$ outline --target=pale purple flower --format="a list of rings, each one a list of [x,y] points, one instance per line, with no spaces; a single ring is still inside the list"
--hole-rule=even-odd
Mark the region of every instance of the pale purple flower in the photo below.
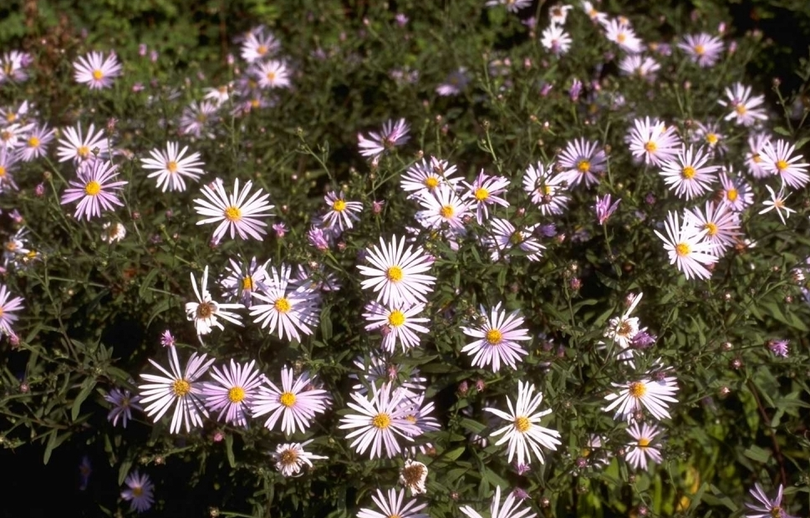
[[[217,366],[213,366],[210,374],[214,381],[205,384],[202,393],[205,400],[205,406],[212,412],[219,411],[218,420],[225,418],[225,422],[231,424],[242,427],[247,427],[246,417],[249,413],[260,388],[264,380],[264,376],[255,368],[255,359],[248,364],[240,364],[231,359],[229,366],[223,367],[221,371]]]
[[[358,134],[358,143],[361,155],[368,158],[378,157],[382,154],[406,143],[409,139],[408,133],[410,128],[405,119],[400,119],[395,122],[392,120],[385,121],[381,132],[370,132],[366,138],[363,134]]]
[[[140,513],[147,511],[151,508],[154,502],[154,495],[153,497],[154,486],[149,477],[145,474],[142,475],[136,470],[127,476],[124,483],[129,488],[121,492],[121,498],[126,501],[130,501],[131,510]]]
[[[599,225],[604,225],[610,217],[616,210],[622,198],[618,198],[611,206],[611,194],[607,194],[602,197],[596,196],[596,204],[594,207]]]
[[[796,518],[785,511],[782,504],[783,488],[781,484],[778,487],[777,496],[772,500],[768,498],[763,489],[757,482],[754,487],[749,491],[756,501],[754,504],[746,503],[747,512],[744,518]]]
[[[93,217],[100,217],[102,210],[107,211],[114,210],[115,206],[124,206],[115,193],[122,190],[127,181],[114,181],[117,176],[117,166],[103,159],[96,159],[89,166],[78,171],[78,179],[69,181],[70,188],[66,189],[60,201],[62,205],[79,200],[74,216],[78,219],[84,218],[89,221]]]
[[[308,372],[302,372],[296,380],[293,369],[285,366],[281,372],[282,383],[280,388],[268,380],[261,386],[253,404],[253,416],[258,417],[269,414],[264,426],[271,430],[275,428],[276,423],[280,421],[282,431],[287,435],[293,434],[297,431],[306,432],[309,428],[316,415],[325,412],[330,402],[330,397],[327,391],[317,388],[314,384],[314,379],[310,377]]]
[[[141,406],[137,404],[141,398],[139,395],[132,396],[128,390],[122,390],[116,387],[112,389],[109,393],[104,396],[105,400],[113,405],[112,409],[108,412],[108,419],[113,426],[117,426],[118,420],[121,419],[123,428],[126,428],[128,420],[132,419],[131,409],[135,409],[141,411],[143,410]]]
[[[768,342],[768,347],[775,356],[780,357],[788,357],[789,351],[789,340],[772,340]]]
[[[105,58],[103,54],[99,52],[92,52],[83,57],[79,57],[77,61],[72,64],[75,72],[74,79],[79,83],[83,83],[88,85],[90,89],[97,89],[108,88],[112,85],[113,79],[121,74],[122,68],[115,54],[111,53]]]

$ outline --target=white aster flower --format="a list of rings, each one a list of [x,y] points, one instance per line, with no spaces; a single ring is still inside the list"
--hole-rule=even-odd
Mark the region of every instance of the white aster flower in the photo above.
[[[372,498],[377,507],[381,512],[365,508],[361,509],[357,514],[357,518],[430,518],[427,514],[421,512],[427,505],[427,503],[418,504],[417,500],[413,499],[404,501],[405,495],[405,489],[398,491],[392,488],[385,493],[378,489]]]
[[[289,340],[301,341],[301,334],[312,335],[311,327],[317,322],[318,314],[319,295],[312,290],[310,283],[295,284],[291,282],[290,277],[291,268],[283,263],[280,269],[273,267],[269,268],[263,287],[259,286],[259,291],[253,291],[252,296],[263,303],[253,303],[251,307],[250,316],[255,317],[254,322],[260,323],[262,328],[269,327],[268,332],[273,334],[278,327],[279,338],[284,340],[285,334]]]
[[[215,381],[204,385],[203,392],[206,407],[213,412],[219,411],[218,420],[225,418],[226,423],[242,427],[247,427],[247,421],[246,416],[250,414],[250,410],[259,388],[265,378],[255,367],[255,359],[248,364],[237,364],[232,358],[229,366],[223,367],[221,371],[216,365],[212,368],[211,376]]]
[[[313,438],[302,443],[291,443],[279,444],[276,448],[275,452],[271,454],[275,463],[276,468],[284,477],[296,477],[300,475],[302,467],[306,465],[309,469],[313,467],[312,460],[323,460],[329,458],[325,456],[316,455],[306,451],[304,447],[313,442]]]
[[[213,239],[217,243],[229,229],[231,240],[238,234],[240,239],[246,240],[249,236],[257,240],[262,240],[266,232],[265,228],[268,224],[261,220],[273,216],[270,211],[275,207],[268,202],[269,194],[263,193],[262,189],[258,189],[252,196],[248,198],[252,185],[251,181],[246,182],[243,190],[239,190],[239,179],[235,179],[233,193],[229,196],[226,192],[222,182],[218,180],[214,181],[212,185],[205,185],[202,190],[205,199],[194,199],[195,210],[198,214],[207,218],[197,222],[197,225],[213,223],[220,223],[214,232]]]
[[[366,257],[371,266],[358,265],[361,275],[369,278],[362,281],[361,285],[363,289],[372,288],[377,295],[376,300],[384,305],[413,304],[417,302],[427,302],[426,295],[432,292],[436,277],[423,273],[430,270],[433,260],[426,254],[421,246],[414,250],[412,245],[403,251],[405,245],[406,237],[402,237],[398,242],[395,235],[390,244],[386,244],[381,237],[379,247],[375,246],[366,251]]]
[[[208,273],[208,265],[204,270],[203,274],[199,287],[192,272],[190,275],[197,302],[188,302],[185,306],[188,321],[194,321],[196,331],[199,336],[206,335],[210,333],[214,327],[224,330],[224,325],[217,319],[220,318],[237,325],[242,325],[239,315],[229,310],[243,308],[243,304],[222,304],[214,301],[210,293],[207,289]]]
[[[493,372],[499,372],[502,363],[513,369],[517,369],[517,362],[522,361],[521,357],[529,354],[517,342],[531,339],[526,329],[520,328],[524,321],[517,310],[507,315],[506,311],[501,309],[500,301],[491,311],[491,315],[487,315],[484,306],[480,306],[480,312],[483,318],[482,324],[472,327],[461,326],[461,330],[467,335],[478,339],[463,347],[461,351],[473,357],[472,365],[482,367],[490,366]]]
[[[660,433],[657,426],[644,423],[640,428],[638,423],[632,423],[626,432],[635,440],[627,446],[625,456],[628,463],[636,469],[642,469],[646,470],[648,465],[648,459],[656,464],[660,464],[662,460],[659,448],[661,444],[654,444],[656,436]]]
[[[535,518],[536,514],[531,512],[531,507],[520,509],[520,503],[516,498],[515,494],[511,491],[501,505],[501,491],[500,486],[496,486],[496,490],[490,508],[490,518]],[[470,518],[484,518],[476,511],[468,506],[463,506],[458,509]]]
[[[716,245],[704,239],[709,229],[700,229],[686,218],[681,226],[677,213],[669,211],[665,225],[666,231],[666,237],[655,229],[655,233],[664,243],[664,247],[669,256],[670,264],[676,264],[679,270],[689,279],[694,278],[707,279],[711,276],[711,272],[706,266],[717,262],[718,258],[714,251]]]
[[[150,151],[151,158],[142,158],[143,169],[154,171],[149,174],[148,178],[157,177],[157,187],[164,191],[186,191],[185,177],[196,182],[204,172],[201,166],[205,165],[199,159],[201,154],[193,153],[188,156],[184,156],[189,147],[185,146],[178,152],[178,144],[174,142],[167,142],[165,152],[159,149],[154,149]]]
[[[645,409],[658,420],[669,418],[668,403],[677,403],[677,399],[671,396],[678,390],[675,378],[660,376],[660,380],[646,378],[623,384],[611,383],[615,388],[619,389],[618,393],[608,394],[605,399],[612,402],[603,410],[608,411],[617,409],[613,419],[637,420],[636,414]]]
[[[389,353],[395,353],[397,342],[406,351],[420,344],[420,337],[415,333],[428,333],[429,329],[420,324],[428,323],[430,319],[419,316],[426,306],[422,303],[417,303],[413,305],[395,305],[389,307],[374,301],[365,306],[365,312],[362,316],[370,323],[364,327],[368,331],[380,329],[383,335],[382,348]]]
[[[270,414],[263,425],[271,431],[275,428],[276,423],[280,423],[282,432],[286,435],[290,435],[298,431],[302,433],[307,431],[317,414],[321,414],[327,410],[330,399],[328,392],[315,386],[314,379],[310,377],[308,372],[303,372],[296,379],[292,368],[284,366],[281,372],[281,389],[269,380],[260,387],[252,406],[254,418]]]

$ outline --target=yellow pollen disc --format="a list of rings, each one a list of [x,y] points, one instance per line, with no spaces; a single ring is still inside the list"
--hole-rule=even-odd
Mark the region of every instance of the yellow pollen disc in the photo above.
[[[264,55],[268,52],[268,48],[266,46],[262,45],[260,45],[256,50],[256,52],[260,55]]]
[[[93,79],[97,81],[102,79],[104,76],[103,77],[103,72],[100,70],[97,69],[93,71],[92,74]]]
[[[689,245],[685,243],[679,243],[675,248],[677,255],[683,257],[689,255],[689,254],[691,250]]]
[[[488,343],[492,345],[499,345],[502,340],[502,334],[499,330],[495,329],[491,329],[486,333],[485,337]]]
[[[747,108],[742,104],[738,104],[735,108],[735,112],[739,115],[743,115],[747,112]]]
[[[401,268],[397,266],[390,266],[386,271],[386,278],[390,281],[394,282],[398,282],[402,280],[403,276],[403,272]]]
[[[486,200],[489,196],[489,192],[484,188],[479,188],[475,190],[474,195],[477,201],[482,201]]]
[[[196,121],[200,123],[205,123],[207,119],[207,117],[205,114],[201,113],[200,113],[196,115]]]
[[[656,151],[657,149],[657,145],[656,143],[652,141],[648,141],[644,146],[645,151],[649,152],[651,153]]]
[[[751,158],[754,163],[760,163],[762,159],[761,160],[761,155],[757,153],[757,154],[752,155],[752,157]]]
[[[620,43],[624,43],[627,37],[625,33],[619,33],[617,36],[617,42]]]
[[[266,75],[267,80],[270,82],[271,82],[275,81],[276,77],[276,73],[274,72],[268,72]]]
[[[388,414],[380,413],[373,418],[371,423],[375,428],[383,430],[388,428],[391,423],[391,419]]]
[[[779,159],[776,163],[776,168],[780,171],[782,171],[788,168],[789,164],[784,160]]]
[[[12,123],[17,119],[17,115],[15,113],[11,112],[6,115],[7,122]]]
[[[143,493],[143,488],[139,486],[135,486],[137,487],[132,488],[132,493],[134,497],[141,497]]]
[[[629,395],[637,399],[642,397],[646,394],[647,390],[646,386],[642,383],[638,382],[630,383],[629,390]]]
[[[291,465],[297,462],[298,456],[296,452],[291,449],[287,449],[281,453],[280,458],[281,463],[286,466]]]
[[[87,158],[90,153],[90,149],[86,146],[80,146],[77,151],[78,155],[82,158]]]
[[[333,202],[332,208],[337,212],[342,212],[346,207],[346,203],[344,200],[338,199]]]
[[[515,428],[518,432],[523,433],[527,432],[531,427],[531,423],[528,418],[524,417],[525,416],[520,416],[515,419],[514,424]]]
[[[86,184],[85,189],[85,193],[90,196],[94,196],[98,195],[101,190],[101,185],[96,180],[92,180]]]
[[[296,401],[296,397],[294,393],[288,392],[284,392],[279,398],[279,402],[285,407],[289,408],[293,406]]]
[[[553,190],[552,186],[548,185],[546,185],[542,188],[542,192],[546,195],[551,195]]]
[[[224,217],[228,220],[232,222],[241,221],[241,213],[240,209],[234,206],[229,206],[231,207],[226,208],[224,212]]]
[[[403,325],[406,319],[404,313],[399,310],[394,310],[389,314],[388,319],[389,324],[395,327],[399,327],[399,326]]]
[[[736,201],[738,197],[738,191],[735,189],[729,189],[726,194],[727,199],[732,202]]]
[[[196,315],[198,319],[205,319],[211,317],[214,311],[213,306],[209,303],[200,303],[197,308]]]
[[[577,165],[577,170],[581,173],[585,173],[589,172],[591,165],[589,161],[587,160],[580,160]]]
[[[27,142],[29,146],[30,147],[35,148],[39,147],[40,143],[40,141],[37,137],[33,136],[31,136],[28,140]]]
[[[704,225],[704,229],[707,229],[707,234],[711,236],[717,235],[718,229],[717,225],[711,222],[709,222]]]
[[[770,516],[773,518],[780,518],[783,516],[782,512],[782,508],[779,506],[773,506],[770,511]]]
[[[2,140],[7,141],[12,137],[12,133],[8,131],[3,131],[1,132],[0,133],[0,138],[2,138]]]
[[[183,379],[178,379],[173,382],[172,386],[172,390],[175,395],[179,397],[183,397],[187,395],[191,390],[191,384],[187,381]]]
[[[244,389],[240,387],[232,387],[228,392],[228,398],[231,403],[239,403],[244,400],[246,395]]]
[[[290,311],[291,305],[288,299],[282,297],[278,299],[274,302],[274,308],[277,312],[282,313],[286,313]]]
[[[719,139],[717,135],[713,133],[710,133],[706,135],[706,140],[710,145],[714,145],[717,143]]]
[[[255,98],[250,101],[250,103],[252,108],[258,108],[260,104],[260,100]]]
[[[428,189],[432,190],[436,188],[439,184],[439,182],[438,178],[434,177],[430,176],[432,177],[429,177],[424,180],[424,184]]]
[[[617,333],[620,336],[627,336],[630,332],[632,329],[632,325],[627,321],[622,321]]]
[[[6,169],[4,166],[0,166],[0,178],[4,177],[6,174]]]
[[[696,171],[694,167],[690,166],[685,166],[682,171],[682,177],[687,180],[692,179],[696,175]]]
[[[699,44],[694,47],[694,49],[695,53],[700,56],[702,56],[704,53],[705,55],[705,49],[704,45],[700,44]]]
[[[510,236],[509,240],[513,245],[517,245],[521,244],[524,240],[524,237],[520,231],[516,231]]]
[[[245,290],[253,290],[254,288],[254,284],[252,278],[249,276],[243,278],[241,283],[242,285],[242,289]]]
[[[648,447],[651,441],[647,438],[640,438],[638,441],[638,446],[642,448],[644,448]]]
[[[169,161],[166,165],[166,169],[171,173],[175,173],[177,171],[178,167],[178,166],[177,162],[173,161]]]
[[[439,211],[441,216],[446,219],[452,218],[454,216],[455,212],[453,207],[449,205],[445,205]]]

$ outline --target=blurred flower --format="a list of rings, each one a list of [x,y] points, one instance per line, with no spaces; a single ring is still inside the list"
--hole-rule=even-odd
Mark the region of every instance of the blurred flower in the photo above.
[[[598,223],[603,226],[616,210],[622,198],[618,198],[611,206],[611,194],[607,194],[602,197],[596,196],[596,203],[594,207]]]
[[[241,54],[242,58],[249,63],[264,59],[276,53],[280,48],[280,42],[270,33],[265,33],[265,27],[261,26],[253,29],[248,33],[241,45]]]
[[[784,183],[777,194],[769,185],[764,185],[771,195],[771,199],[763,202],[766,208],[760,211],[759,214],[763,214],[775,209],[783,224],[786,224],[786,220],[792,212],[796,212],[795,210],[785,206],[785,201],[790,196],[790,192],[785,196],[784,187]],[[786,212],[783,217],[782,211]]]
[[[634,76],[641,78],[645,78],[651,81],[655,79],[656,72],[660,69],[660,65],[652,58],[638,54],[631,54],[623,58],[619,63],[619,70],[623,75]]]
[[[770,340],[768,343],[768,347],[775,356],[780,357],[788,357],[789,351],[789,340]]]
[[[495,494],[490,506],[490,518],[534,518],[538,515],[530,512],[532,508],[526,508],[520,509],[520,503],[516,501],[516,496],[512,491],[501,504],[501,490],[500,486],[496,486]],[[470,518],[483,518],[481,515],[469,506],[463,506],[458,509],[464,514]]]
[[[157,148],[150,151],[151,158],[142,158],[143,169],[155,171],[148,175],[148,179],[157,177],[157,188],[161,188],[162,192],[171,191],[186,191],[185,177],[196,182],[204,172],[201,168],[204,164],[199,160],[200,154],[195,152],[184,158],[188,147],[184,146],[178,153],[178,144],[174,142],[167,142],[165,152]]]
[[[258,80],[258,86],[263,89],[288,88],[291,86],[290,79],[290,71],[285,62],[278,60],[271,60],[253,66],[248,72]]]
[[[14,313],[23,309],[22,301],[25,300],[21,297],[10,298],[11,294],[7,289],[5,285],[0,284],[0,338],[4,334],[10,336],[15,336],[12,326],[18,318]]]
[[[491,314],[487,316],[485,307],[481,305],[478,309],[483,317],[482,323],[473,327],[460,326],[463,334],[478,339],[464,346],[460,351],[474,357],[471,365],[483,368],[489,366],[493,372],[499,372],[502,362],[513,369],[517,368],[517,362],[522,361],[521,357],[529,354],[516,342],[532,340],[526,329],[519,328],[525,322],[517,310],[507,315],[499,303],[491,309]]]
[[[123,224],[116,222],[105,222],[102,226],[101,240],[111,244],[122,240],[126,235],[126,229]]]
[[[358,133],[358,143],[361,155],[368,158],[378,157],[384,153],[404,144],[409,140],[409,126],[405,119],[400,119],[395,122],[392,119],[385,122],[381,132],[369,132],[368,138]]]
[[[745,162],[749,172],[756,179],[766,178],[770,173],[763,170],[763,163],[762,152],[765,146],[771,139],[769,135],[764,133],[752,133],[748,138],[748,145],[749,149],[746,155]]]
[[[750,494],[755,498],[755,503],[745,503],[747,509],[745,518],[797,518],[787,514],[782,504],[783,488],[781,484],[778,487],[777,495],[773,500],[769,499],[762,488],[759,483],[755,483],[754,488],[750,489]]]
[[[18,83],[27,80],[28,74],[26,69],[31,60],[30,54],[15,50],[3,54],[0,58],[0,85],[7,82]]]
[[[55,129],[49,129],[47,125],[43,124],[37,124],[31,130],[26,139],[25,144],[20,153],[20,158],[24,161],[30,161],[47,155],[47,146],[55,137]]]
[[[169,330],[165,330],[161,335],[160,342],[163,347],[173,347],[175,344],[175,339]]]
[[[231,258],[229,260],[228,273],[220,282],[222,289],[233,299],[237,299],[245,308],[250,308],[252,304],[252,293],[260,288],[265,287],[264,283],[267,279],[267,268],[270,262],[269,260],[263,264],[259,264],[254,256],[248,264],[241,263]]]
[[[723,51],[723,42],[718,38],[705,33],[701,33],[696,35],[685,35],[682,42],[678,43],[677,47],[684,51],[690,59],[701,67],[711,67],[715,65],[719,59]]]
[[[641,52],[642,48],[642,41],[638,38],[626,19],[619,18],[602,22],[607,39],[617,44],[622,49],[629,53],[634,54]]]
[[[553,54],[557,56],[560,56],[568,52],[572,43],[572,39],[562,27],[552,23],[545,29],[541,35],[541,44]]]
[[[205,128],[213,127],[218,120],[216,113],[219,107],[214,103],[207,101],[198,102],[194,101],[183,110],[179,124],[179,133],[183,135],[191,135],[197,138],[204,136],[208,138],[214,138],[215,135]]]
[[[303,448],[314,441],[311,439],[301,443],[291,443],[281,444],[277,446],[275,452],[271,453],[277,469],[284,477],[297,476],[301,473],[301,468],[305,465],[311,468],[313,465],[311,460],[318,460],[329,459],[325,456],[315,455],[304,450]]]
[[[205,199],[198,198],[194,200],[195,210],[198,214],[207,218],[197,222],[198,225],[220,222],[213,235],[213,239],[218,241],[229,231],[232,240],[237,233],[240,239],[245,240],[249,237],[260,241],[266,233],[265,229],[267,225],[262,219],[274,216],[270,211],[275,207],[269,203],[269,195],[260,188],[248,199],[248,194],[252,187],[252,181],[247,181],[240,192],[239,185],[239,179],[235,178],[233,192],[229,197],[224,188],[222,181],[214,181],[212,185],[204,185],[201,191]]]
[[[764,108],[760,107],[764,102],[764,96],[755,96],[751,97],[751,87],[742,85],[741,83],[736,83],[730,87],[725,88],[725,94],[728,100],[719,99],[718,103],[723,106],[733,109],[723,120],[733,120],[737,123],[745,126],[751,126],[758,121],[763,121],[767,119]]]
[[[458,95],[465,90],[470,81],[470,77],[466,74],[466,68],[462,67],[452,72],[445,78],[445,81],[436,87],[436,93],[441,96],[454,96]]]
[[[86,490],[88,485],[90,476],[92,473],[92,466],[89,457],[86,455],[84,455],[79,466],[79,472],[80,480],[78,489],[82,491]]]
[[[84,83],[88,85],[90,89],[97,89],[108,88],[112,85],[113,79],[121,74],[122,68],[115,54],[111,52],[105,59],[103,54],[99,52],[92,52],[83,57],[79,57],[77,61],[72,64],[75,72],[74,77],[77,83]]]
[[[121,492],[121,498],[130,502],[131,510],[140,513],[147,511],[151,508],[154,502],[153,492],[154,486],[147,474],[142,475],[136,470],[127,476],[124,483],[129,488]]]
[[[561,25],[560,26],[565,24],[567,19],[568,13],[574,6],[571,5],[557,4],[551,5],[548,12],[551,24]]]
[[[122,390],[116,387],[103,397],[105,400],[114,406],[108,413],[108,419],[115,427],[120,417],[121,419],[123,428],[126,428],[127,422],[132,419],[131,410],[133,409],[143,411],[143,408],[138,403],[141,399],[139,395],[132,396],[128,390]]]

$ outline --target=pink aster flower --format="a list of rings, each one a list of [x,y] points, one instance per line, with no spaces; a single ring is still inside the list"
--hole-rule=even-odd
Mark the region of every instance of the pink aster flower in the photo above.
[[[216,365],[212,367],[211,376],[215,382],[205,384],[202,392],[205,399],[205,406],[212,412],[219,412],[218,419],[235,425],[243,427],[247,426],[246,418],[264,380],[264,376],[255,367],[255,360],[247,364],[240,364],[231,359],[229,366],[224,366],[221,371]]]
[[[596,199],[596,204],[594,207],[599,225],[605,224],[609,218],[616,210],[622,198],[618,198],[611,206],[611,194],[607,194],[601,198],[597,195]]]
[[[723,42],[718,38],[705,33],[701,33],[696,35],[686,35],[682,42],[678,43],[678,47],[685,52],[690,59],[701,67],[711,67],[717,63],[723,50]]]
[[[561,170],[561,174],[569,186],[576,186],[582,182],[586,188],[600,182],[596,175],[604,172],[606,164],[606,154],[599,146],[597,142],[592,142],[582,138],[567,143],[566,147],[560,155],[557,164]]]
[[[265,228],[268,224],[261,220],[273,216],[270,211],[275,207],[269,203],[269,194],[265,193],[260,188],[248,198],[252,185],[252,181],[247,181],[240,192],[239,179],[234,180],[234,189],[232,194],[228,195],[225,190],[222,181],[218,179],[211,184],[203,186],[202,193],[205,199],[195,199],[195,212],[207,218],[197,222],[198,225],[220,222],[214,232],[213,239],[218,242],[229,230],[231,240],[238,234],[239,238],[245,240],[249,238],[261,240],[266,233]]]
[[[472,365],[481,367],[490,366],[493,372],[499,372],[502,363],[516,370],[516,363],[522,360],[521,356],[529,354],[517,342],[531,340],[526,329],[520,328],[524,321],[517,310],[507,315],[499,302],[491,311],[488,317],[484,306],[480,306],[480,310],[483,320],[482,324],[472,327],[461,326],[461,329],[465,335],[478,339],[464,347],[461,351],[473,357]]]
[[[810,180],[810,176],[807,172],[809,164],[802,162],[803,158],[802,154],[795,154],[795,146],[787,143],[784,139],[779,139],[775,142],[769,141],[762,147],[762,168],[766,173],[779,176],[786,185],[795,189],[799,189],[805,186]]]
[[[782,501],[783,491],[783,485],[779,485],[776,497],[773,500],[768,497],[759,483],[755,483],[755,486],[749,491],[755,500],[755,503],[746,503],[747,512],[744,518],[796,518],[785,511]]]
[[[80,169],[78,173],[78,179],[69,181],[70,188],[66,189],[61,199],[61,204],[71,203],[79,200],[74,216],[79,220],[83,217],[89,221],[93,217],[100,217],[102,210],[109,211],[114,210],[115,206],[124,206],[115,193],[121,191],[128,182],[124,181],[114,181],[117,176],[117,166],[105,160],[96,159],[86,168]]]
[[[292,369],[285,366],[281,372],[282,383],[280,388],[267,379],[265,385],[260,386],[253,405],[253,417],[258,417],[269,414],[264,426],[273,431],[277,422],[281,421],[281,428],[284,433],[289,435],[299,431],[303,433],[309,428],[316,415],[325,412],[328,407],[330,399],[327,391],[315,387],[312,379],[307,372],[303,372],[296,380]]]
[[[115,54],[112,53],[105,59],[103,54],[99,52],[92,52],[83,57],[79,57],[77,61],[72,64],[75,72],[74,77],[78,83],[84,83],[88,85],[90,89],[99,89],[111,87],[114,78],[121,75],[122,68]]]
[[[370,158],[378,157],[382,154],[406,143],[409,139],[408,133],[410,128],[405,119],[400,119],[395,122],[392,119],[385,122],[381,132],[369,132],[368,138],[358,133],[358,145],[360,149],[360,154],[365,157]]]
[[[15,335],[11,327],[19,317],[13,313],[17,312],[23,308],[22,302],[24,298],[18,297],[10,298],[11,296],[5,285],[0,284],[0,338],[4,334],[11,336]]]
[[[659,165],[665,161],[675,158],[681,148],[681,142],[674,126],[667,126],[662,121],[656,120],[651,121],[648,117],[644,119],[635,119],[634,127],[626,137],[631,153],[635,159],[642,160],[649,165]]]
[[[509,203],[501,196],[505,194],[510,182],[507,178],[500,176],[492,176],[485,173],[483,168],[472,184],[463,181],[464,186],[468,189],[464,194],[464,199],[468,200],[475,206],[476,212],[476,220],[480,225],[489,217],[488,206],[495,204],[504,207],[508,207]]]

